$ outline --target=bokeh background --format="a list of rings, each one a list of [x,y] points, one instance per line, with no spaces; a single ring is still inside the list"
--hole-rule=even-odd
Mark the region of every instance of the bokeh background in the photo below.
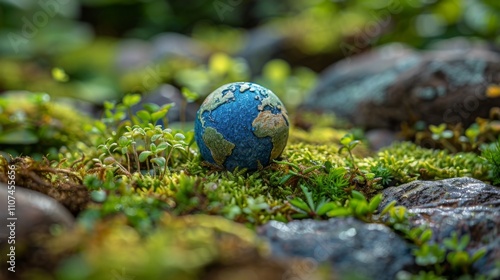
[[[482,40],[493,46],[500,44],[500,2],[495,0],[270,0],[263,1],[227,0],[196,0],[182,1],[134,0],[0,0],[0,93],[10,91],[46,92],[52,97],[78,102],[79,107],[92,113],[98,112],[103,101],[118,100],[125,94],[133,92],[147,96],[162,95],[157,101],[161,103],[169,100],[176,103],[198,101],[224,83],[246,80],[260,83],[276,92],[292,111],[315,85],[319,73],[334,62],[389,42],[400,42],[418,48],[426,48],[437,40],[456,37],[466,37],[472,40]],[[181,93],[182,87],[195,94]]]

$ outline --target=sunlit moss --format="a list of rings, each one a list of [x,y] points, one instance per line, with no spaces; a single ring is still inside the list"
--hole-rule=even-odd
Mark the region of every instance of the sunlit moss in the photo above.
[[[64,146],[69,147],[76,147],[77,143],[83,142],[89,144],[89,136],[84,128],[93,122],[91,118],[79,112],[72,107],[61,103],[51,102],[49,95],[44,93],[11,92],[4,95],[0,98],[0,144],[5,145],[5,149],[15,155],[22,153],[27,155],[36,156],[36,154],[48,155],[51,159],[57,158],[57,154],[60,148]]]

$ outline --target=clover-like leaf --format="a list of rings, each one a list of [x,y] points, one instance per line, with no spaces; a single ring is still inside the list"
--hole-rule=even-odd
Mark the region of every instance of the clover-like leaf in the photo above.
[[[141,100],[141,95],[139,94],[128,94],[123,97],[123,101],[122,102],[125,106],[130,108],[131,107],[134,105],[138,104]]]
[[[139,160],[140,162],[144,162],[149,156],[153,154],[151,151],[142,151],[139,156]]]
[[[166,159],[163,157],[158,157],[151,159],[151,163],[152,162],[156,164],[161,167],[164,167],[166,163]]]

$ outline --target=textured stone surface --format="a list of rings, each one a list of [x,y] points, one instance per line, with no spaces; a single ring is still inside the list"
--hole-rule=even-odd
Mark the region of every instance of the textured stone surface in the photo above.
[[[326,111],[332,111],[358,125],[368,128],[383,128],[398,129],[402,122],[424,121],[428,124],[448,123],[452,124],[460,122],[467,126],[474,121],[476,117],[486,117],[492,107],[500,106],[500,98],[494,94],[488,94],[488,88],[500,85],[500,55],[481,47],[455,48],[451,50],[439,50],[419,52],[394,44],[379,48],[367,53],[340,61],[325,71],[318,85],[311,93],[309,99],[304,102],[302,109]]]
[[[392,44],[376,49],[371,52],[365,53],[339,61],[328,68],[322,73],[317,86],[313,89],[308,98],[304,103],[303,108],[308,109],[326,111],[333,111],[339,116],[350,119],[354,118],[361,103],[370,102],[375,104],[382,105],[385,100],[385,93],[388,87],[396,82],[400,73],[412,68],[420,63],[421,59],[420,55],[409,48],[399,44]]]
[[[285,147],[288,138],[289,124],[288,117],[285,107],[276,95],[269,90],[256,84],[240,82],[223,85],[210,94],[199,108],[195,122],[195,138],[200,150],[201,154],[206,161],[231,170],[237,167],[251,169],[256,169],[260,166],[265,166],[280,155]]]
[[[292,221],[287,224],[275,221],[270,222],[259,229],[260,235],[266,238],[271,245],[272,255],[276,257],[296,257],[311,258],[318,262],[326,262],[330,263],[334,272],[333,279],[352,279],[348,277],[360,277],[355,279],[393,279],[397,272],[413,264],[413,260],[408,246],[405,241],[384,225],[376,224],[368,224],[352,218],[334,218],[327,221],[305,220]]]
[[[384,189],[384,198],[379,207],[381,211],[390,201],[395,200],[398,205],[402,205],[408,208],[410,213],[416,214],[410,217],[410,222],[415,226],[426,224],[433,230],[433,240],[440,243],[446,238],[450,237],[452,232],[456,232],[460,236],[467,234],[472,238],[467,248],[471,253],[483,247],[487,249],[487,254],[485,258],[475,264],[475,268],[482,273],[486,274],[495,268],[495,261],[500,260],[500,188],[486,184],[481,181],[465,177],[463,178],[455,178],[437,181],[416,181],[396,187]]]

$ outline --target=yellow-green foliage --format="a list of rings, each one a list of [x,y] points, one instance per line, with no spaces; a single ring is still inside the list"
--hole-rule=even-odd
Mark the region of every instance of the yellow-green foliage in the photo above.
[[[120,274],[125,279],[200,279],[208,265],[222,265],[254,262],[268,253],[269,249],[252,231],[239,224],[217,216],[199,215],[193,215],[180,217],[164,214],[159,220],[155,229],[142,236],[123,219],[119,217],[103,222],[96,223],[92,231],[76,230],[69,235],[60,236],[56,239],[49,240],[45,246],[55,252],[62,253],[81,246],[86,249],[62,261],[57,270],[57,275],[62,279],[116,279]],[[43,279],[39,273],[35,279]]]
[[[15,106],[22,106],[27,126],[20,127],[28,131],[36,119],[51,124],[55,121],[62,126],[51,136],[69,147],[57,155],[61,162],[44,162],[44,178],[60,178],[59,174],[70,174],[91,200],[78,215],[78,228],[73,232],[48,240],[47,253],[53,257],[67,253],[72,256],[57,265],[57,274],[64,279],[69,275],[81,275],[80,279],[110,279],[110,273],[123,273],[139,279],[157,279],[162,275],[169,275],[171,279],[197,279],[208,266],[236,258],[241,250],[261,256],[263,251],[250,230],[271,220],[288,221],[301,218],[325,219],[337,216],[354,216],[368,222],[375,222],[373,214],[381,198],[379,194],[381,188],[420,179],[431,180],[467,176],[486,181],[491,179],[491,163],[474,153],[451,153],[447,151],[427,149],[408,142],[397,143],[375,154],[371,153],[357,131],[334,128],[335,120],[329,117],[320,119],[306,131],[298,127],[292,127],[288,145],[280,159],[255,172],[237,169],[232,172],[217,169],[203,162],[194,145],[193,133],[154,125],[156,121],[165,117],[169,108],[158,108],[124,120],[131,106],[140,101],[140,96],[131,96],[122,104],[107,104],[104,120],[91,122],[66,108],[48,102],[39,94],[38,100],[6,106],[2,102],[2,121],[13,121],[8,116],[16,115]],[[1,160],[0,171],[8,169],[6,160]],[[90,138],[82,128],[86,123],[89,127]],[[3,128],[13,129],[12,123],[7,123]],[[82,141],[91,141],[83,146]]]
[[[47,155],[51,158],[56,158],[59,148],[63,146],[74,148],[80,142],[89,144],[89,137],[84,129],[91,124],[92,120],[87,116],[79,112],[70,106],[54,102],[49,102],[50,96],[44,93],[11,92],[4,95],[0,98],[0,144],[5,145],[10,153],[15,154],[21,153],[33,156],[37,154]]]

